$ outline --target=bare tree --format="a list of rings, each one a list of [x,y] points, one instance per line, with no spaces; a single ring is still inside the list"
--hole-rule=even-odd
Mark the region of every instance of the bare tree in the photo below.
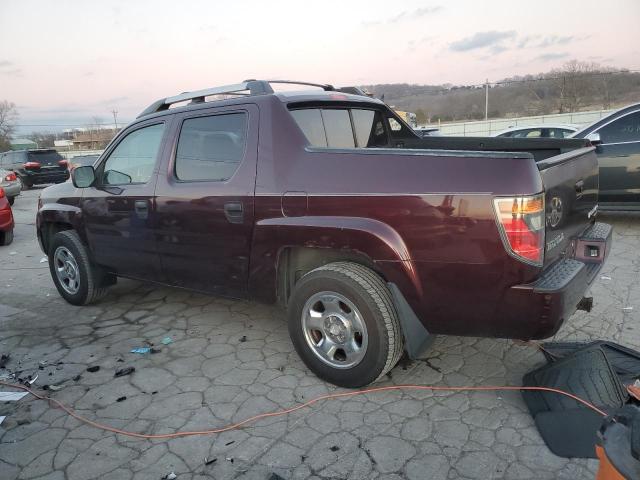
[[[16,122],[18,118],[18,113],[14,103],[4,100],[0,102],[0,151],[10,150],[10,138],[15,130]]]

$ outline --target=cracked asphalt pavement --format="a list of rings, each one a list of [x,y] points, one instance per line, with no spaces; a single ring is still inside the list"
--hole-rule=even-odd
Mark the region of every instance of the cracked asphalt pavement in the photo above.
[[[16,224],[14,244],[0,248],[0,352],[12,356],[3,373],[39,374],[33,388],[55,385],[47,393],[91,419],[123,430],[154,434],[221,427],[257,414],[287,408],[322,394],[342,391],[315,378],[299,360],[289,340],[283,312],[277,308],[249,302],[226,300],[121,279],[104,300],[93,306],[77,308],[62,301],[54,287],[35,236],[35,211],[39,189],[23,192],[14,205]],[[597,463],[593,460],[558,458],[544,444],[518,392],[435,393],[423,391],[389,391],[321,402],[285,416],[268,418],[222,434],[164,440],[131,438],[93,428],[42,401],[28,396],[16,402],[0,402],[0,416],[7,416],[0,426],[0,477],[4,479],[159,479],[173,471],[178,479],[267,479],[274,473],[284,478],[527,479],[594,479]],[[609,339],[640,350],[640,256],[640,220],[631,214],[602,215],[602,220],[615,225],[613,251],[592,289],[595,304],[591,313],[577,312],[556,336],[568,340]],[[545,362],[538,350],[505,340],[439,337],[425,360],[400,363],[379,386],[407,383],[427,385],[520,385],[523,374]],[[157,354],[132,354],[130,349],[152,344]],[[116,369],[135,366],[133,374],[114,378]],[[173,340],[167,346],[161,342],[167,336]]]

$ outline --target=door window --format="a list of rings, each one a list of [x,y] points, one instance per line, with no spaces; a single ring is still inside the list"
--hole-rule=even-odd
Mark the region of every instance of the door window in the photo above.
[[[189,119],[185,120],[182,127],[177,148],[175,166],[175,173],[177,178],[184,181],[225,181],[232,177],[244,157],[247,127],[247,113],[230,113]]]
[[[353,109],[351,110],[357,141],[359,147],[383,147],[388,145],[389,141],[386,129],[385,129],[382,116],[379,111],[359,109]]]
[[[164,130],[164,123],[138,129],[128,134],[116,147],[111,153],[104,164],[102,176],[102,185],[119,185],[137,183],[146,183],[151,177],[156,161]]]
[[[615,120],[597,131],[600,135],[603,144],[640,141],[640,112],[635,112]]]

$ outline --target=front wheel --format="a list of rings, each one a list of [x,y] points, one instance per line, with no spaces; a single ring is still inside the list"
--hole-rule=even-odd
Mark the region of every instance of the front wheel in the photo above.
[[[288,322],[290,336],[296,350],[304,362],[318,377],[341,387],[358,388],[376,381],[394,367],[403,352],[403,339],[398,318],[390,292],[381,277],[366,267],[350,262],[336,262],[318,268],[308,273],[297,283],[289,303]]]
[[[101,298],[106,294],[107,290],[103,285],[104,275],[100,268],[90,261],[85,247],[75,231],[69,230],[59,232],[52,238],[49,249],[49,267],[53,281],[61,296],[68,302],[74,305],[87,305]]]

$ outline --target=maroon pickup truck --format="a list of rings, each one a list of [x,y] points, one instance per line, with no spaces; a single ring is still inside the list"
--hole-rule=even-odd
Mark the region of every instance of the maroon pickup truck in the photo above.
[[[250,80],[237,85],[186,93],[156,101],[114,139],[95,164],[74,169],[71,182],[43,190],[37,214],[37,230],[42,249],[48,255],[52,278],[61,295],[73,305],[95,302],[121,276],[215,294],[287,305],[289,332],[296,349],[309,368],[326,381],[354,388],[373,382],[391,369],[405,350],[413,359],[423,354],[434,334],[446,334],[528,339],[550,337],[577,308],[589,306],[583,297],[610,250],[612,227],[595,221],[598,197],[598,169],[596,155],[588,140],[429,137],[421,138],[386,105],[351,88],[337,89],[327,84],[316,90],[274,93],[271,82]]]

